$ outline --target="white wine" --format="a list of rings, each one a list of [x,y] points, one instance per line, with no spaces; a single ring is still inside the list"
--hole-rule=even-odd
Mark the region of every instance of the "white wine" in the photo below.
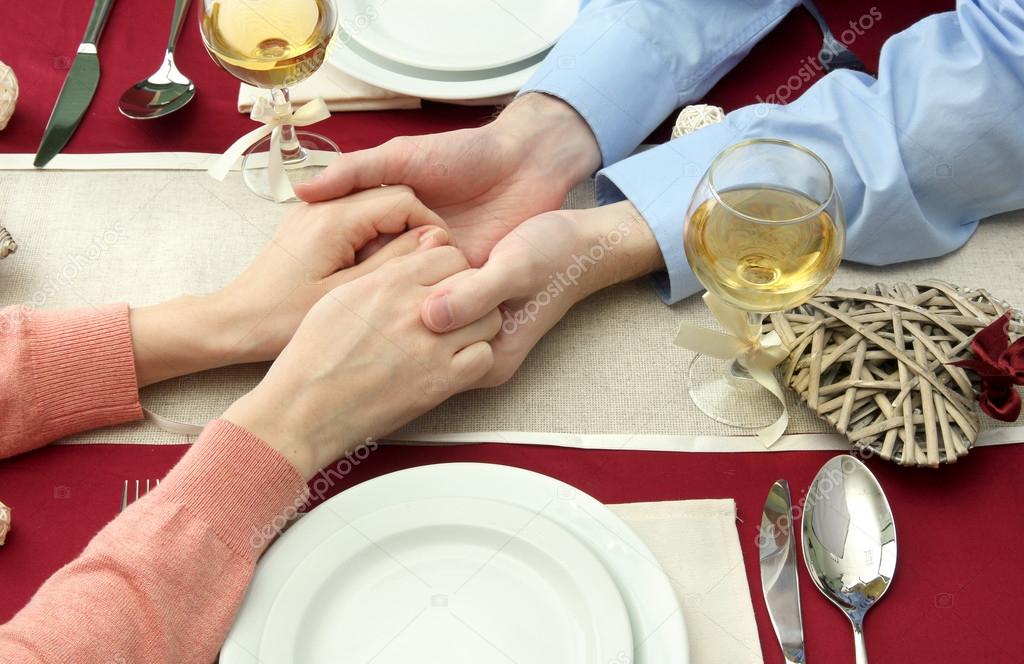
[[[815,213],[820,204],[798,192],[786,189],[765,187],[740,187],[719,192],[720,201],[713,196],[698,207],[686,224],[684,245],[691,269],[706,288],[730,304],[746,311],[763,313],[787,310],[803,303],[815,294],[832,278],[842,258],[845,230],[823,210]]]
[[[325,57],[328,45],[336,29],[336,16],[332,0],[211,0],[202,18],[201,29],[205,45],[212,58],[231,74],[242,81],[261,88],[278,88],[290,86],[308,77],[320,67]]]

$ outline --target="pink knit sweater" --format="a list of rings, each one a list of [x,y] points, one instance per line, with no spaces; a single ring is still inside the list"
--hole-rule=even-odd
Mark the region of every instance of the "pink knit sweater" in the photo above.
[[[216,657],[263,548],[253,549],[249,535],[306,496],[306,484],[292,465],[260,439],[229,422],[212,422],[160,486],[101,529],[78,558],[54,574],[15,617],[0,627],[0,664],[30,664],[36,662],[110,664],[173,662],[210,664]],[[24,313],[17,308],[0,309],[0,457],[11,456],[75,432],[141,418],[142,412],[138,397],[127,305],[75,311]]]

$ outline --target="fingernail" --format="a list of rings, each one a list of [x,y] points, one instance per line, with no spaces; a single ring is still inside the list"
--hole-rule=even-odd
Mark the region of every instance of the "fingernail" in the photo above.
[[[434,329],[440,331],[447,331],[451,326],[454,319],[449,299],[446,295],[435,297],[429,302],[427,310],[427,317],[429,322]]]
[[[324,180],[324,176],[321,172],[310,179],[300,183],[296,184],[301,187],[312,186],[318,185],[320,183]]]
[[[447,234],[445,230],[438,228],[436,228],[425,232],[419,237],[419,249],[426,249],[440,246],[446,242]]]

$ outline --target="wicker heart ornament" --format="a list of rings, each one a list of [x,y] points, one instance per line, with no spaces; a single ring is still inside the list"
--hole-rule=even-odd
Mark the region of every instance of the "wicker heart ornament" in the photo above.
[[[781,367],[783,381],[796,391],[807,405],[849,438],[856,449],[867,449],[901,465],[935,466],[954,462],[974,445],[979,429],[975,390],[968,373],[948,363],[970,357],[970,343],[976,333],[1007,311],[1008,305],[983,290],[963,289],[941,281],[930,280],[915,284],[878,284],[871,288],[837,291],[817,296],[797,309],[771,316],[771,326],[791,355]],[[1009,332],[1019,334],[1024,330],[1020,321],[1013,321]]]

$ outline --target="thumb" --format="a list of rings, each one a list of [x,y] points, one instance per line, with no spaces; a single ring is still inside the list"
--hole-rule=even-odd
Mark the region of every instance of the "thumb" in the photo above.
[[[407,139],[393,139],[377,147],[339,155],[327,168],[313,179],[294,185],[296,196],[307,202],[315,202],[341,197],[354,191],[367,189],[390,184],[401,184],[408,170],[409,162],[415,149]]]
[[[444,332],[460,328],[478,320],[507,300],[519,295],[514,283],[498,262],[489,262],[479,269],[456,275],[442,282],[435,291],[428,296],[421,307],[421,318],[427,327],[436,332]]]

